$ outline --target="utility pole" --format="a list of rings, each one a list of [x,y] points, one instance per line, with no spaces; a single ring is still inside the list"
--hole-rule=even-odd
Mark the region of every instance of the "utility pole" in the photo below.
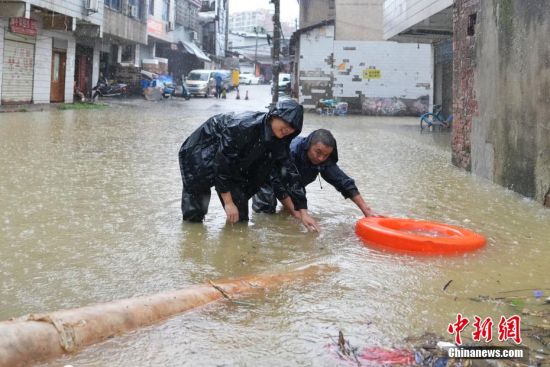
[[[281,38],[280,29],[280,0],[271,0],[275,7],[275,11],[273,17],[273,23],[274,27],[273,32],[273,84],[272,107],[278,102],[279,92],[279,82],[280,62],[279,58],[280,50],[280,36]]]
[[[226,2],[225,3],[225,33],[224,52],[224,57],[228,57],[228,47],[229,23],[229,1],[228,1]]]

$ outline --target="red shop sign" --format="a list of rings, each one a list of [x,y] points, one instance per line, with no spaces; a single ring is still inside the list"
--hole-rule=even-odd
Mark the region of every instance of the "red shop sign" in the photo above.
[[[17,33],[26,35],[31,36],[36,36],[37,32],[36,21],[34,20],[22,17],[15,18],[10,18],[9,26],[11,33]]]

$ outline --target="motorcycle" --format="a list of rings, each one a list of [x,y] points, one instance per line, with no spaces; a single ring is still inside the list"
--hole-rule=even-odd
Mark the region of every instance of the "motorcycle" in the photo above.
[[[115,83],[109,84],[105,82],[99,82],[93,89],[93,94],[92,98],[94,101],[97,96],[105,97],[120,96],[124,97],[128,95],[128,88],[127,84],[121,83]]]

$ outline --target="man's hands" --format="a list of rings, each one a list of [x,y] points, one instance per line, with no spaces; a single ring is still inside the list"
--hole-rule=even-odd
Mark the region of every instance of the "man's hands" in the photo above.
[[[302,223],[307,229],[309,231],[319,232],[320,228],[318,224],[308,213],[306,209],[302,209],[299,211],[300,215],[300,219]]]
[[[231,204],[226,203],[224,209],[226,213],[226,217],[228,222],[233,223],[237,223],[239,220],[239,214],[238,209],[234,203],[229,203]]]
[[[312,231],[319,232],[320,228],[318,224],[308,213],[306,209],[294,210],[294,205],[290,197],[285,198],[281,200],[282,205],[294,218],[299,219],[302,223],[307,229],[308,231]]]
[[[222,197],[224,204],[224,209],[226,213],[226,217],[228,222],[233,223],[237,223],[239,220],[239,213],[238,209],[234,203],[232,197],[231,192],[226,192],[224,193],[220,193],[221,198]]]
[[[372,211],[372,210],[366,203],[360,194],[358,194],[351,198],[351,199],[358,207],[361,210],[365,217],[378,216],[377,214]]]

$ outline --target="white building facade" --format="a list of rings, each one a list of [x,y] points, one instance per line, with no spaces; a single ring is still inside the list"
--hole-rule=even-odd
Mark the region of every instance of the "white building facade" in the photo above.
[[[0,59],[2,63],[0,70],[0,95],[2,104],[65,102],[73,102],[76,48],[80,27],[84,26],[100,34],[103,16],[103,0],[87,2],[75,0],[56,2],[33,0],[34,1],[14,2],[0,4]],[[95,63],[90,62],[90,71],[97,73],[99,62],[96,51]]]
[[[427,111],[432,97],[432,75],[431,48],[427,45],[411,45],[380,41],[347,41],[334,39],[335,28],[333,24],[317,25],[300,32],[299,55],[295,73],[298,90],[299,101],[307,108],[316,108],[320,100],[331,99],[347,102],[351,111],[368,115],[418,115]]]

